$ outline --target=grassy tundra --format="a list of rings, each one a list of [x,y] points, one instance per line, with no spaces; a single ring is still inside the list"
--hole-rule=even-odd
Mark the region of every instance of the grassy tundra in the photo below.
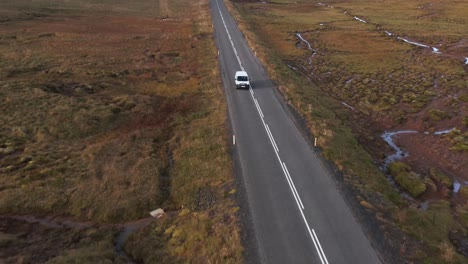
[[[167,263],[191,261],[200,262],[241,262],[242,252],[237,224],[231,164],[226,137],[225,105],[219,75],[207,0],[159,0],[113,1],[73,0],[5,1],[0,2],[0,166],[0,258],[8,263],[25,262],[78,262],[82,263],[142,261]],[[162,207],[167,214],[155,220],[149,217],[149,212]]]
[[[311,133],[316,137],[325,157],[333,161],[343,174],[344,181],[353,191],[356,201],[373,217],[392,245],[398,245],[400,254],[410,261],[428,263],[465,263],[468,251],[460,245],[468,239],[468,173],[468,77],[466,73],[468,52],[468,3],[461,1],[400,0],[382,1],[356,0],[347,1],[291,0],[249,1],[235,0],[230,4],[251,46],[269,69],[270,76],[278,83],[280,91],[289,103],[302,117]],[[395,151],[381,138],[384,132],[407,131],[413,132],[394,135],[391,141],[409,155],[400,160],[386,160]],[[397,183],[392,187],[386,177]],[[394,235],[402,232],[404,237]]]

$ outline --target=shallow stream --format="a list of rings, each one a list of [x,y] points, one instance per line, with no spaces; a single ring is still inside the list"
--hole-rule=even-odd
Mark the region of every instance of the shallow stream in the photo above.
[[[413,130],[400,130],[402,131],[388,132],[384,132],[381,136],[387,143],[396,152],[386,157],[383,164],[382,171],[386,171],[388,165],[396,161],[404,158],[409,156],[409,153],[404,151],[398,146],[396,144],[393,139],[394,136],[400,134],[414,134],[420,132]],[[454,194],[458,193],[462,186],[468,185],[468,182],[464,182],[462,183],[458,181],[454,180],[453,185],[453,192]],[[433,132],[434,135],[440,135],[447,134],[454,130],[455,128]],[[393,178],[388,180],[393,184],[391,185],[395,185]],[[429,132],[424,132],[424,134],[429,135]]]

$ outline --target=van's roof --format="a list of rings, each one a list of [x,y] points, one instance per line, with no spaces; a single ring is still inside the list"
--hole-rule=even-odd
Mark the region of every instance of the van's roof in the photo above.
[[[243,71],[237,71],[236,74],[236,76],[247,76],[247,72]]]

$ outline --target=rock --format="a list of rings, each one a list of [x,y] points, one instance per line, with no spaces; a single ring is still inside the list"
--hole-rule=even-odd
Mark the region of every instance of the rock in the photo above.
[[[150,211],[150,215],[155,218],[159,218],[163,216],[165,213],[163,209],[159,208],[155,210],[151,212]]]

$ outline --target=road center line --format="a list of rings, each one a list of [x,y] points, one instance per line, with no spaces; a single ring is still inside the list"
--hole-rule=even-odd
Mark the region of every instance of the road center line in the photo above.
[[[328,261],[324,252],[317,236],[314,229],[312,229],[312,232],[317,242],[320,249],[320,251],[323,257],[326,264],[328,264]]]
[[[257,100],[255,98],[254,100],[255,104],[257,108],[257,109],[262,117],[264,117],[263,113],[259,105]]]
[[[297,205],[299,206],[297,207],[300,207],[300,203],[301,204],[298,196],[296,196],[296,195],[293,191],[292,183],[291,183],[290,179],[286,176],[285,163],[280,160],[280,164],[284,173],[286,179],[292,192],[293,192],[293,196],[295,200]],[[280,159],[279,157],[278,155],[278,159]]]
[[[227,26],[225,22],[224,18],[221,12],[218,1],[216,0],[217,5],[218,9],[220,15],[225,29],[228,36],[230,42],[234,51],[236,57],[238,61],[240,67],[243,72],[244,70],[244,69],[242,65],[241,61],[238,55],[237,51],[227,28]]]
[[[270,139],[273,145],[276,152],[279,152],[279,150],[272,134],[270,129],[269,128],[268,124],[266,124],[266,128],[267,132],[270,137]]]
[[[269,128],[267,124],[265,123],[263,114],[257,100],[254,96],[253,88],[252,90],[251,86],[249,89],[253,100],[263,124],[274,150],[282,169],[285,176],[288,182],[289,186],[297,205],[310,236],[313,242],[322,264],[328,264],[328,261],[324,252],[317,236],[314,230],[315,229],[311,229],[305,216],[303,210],[304,210],[304,206],[295,187],[291,177],[285,163],[281,159],[279,155],[279,151]],[[223,23],[224,27],[232,46],[235,55],[238,61],[240,67],[244,72],[244,69],[233,42],[221,11],[218,1],[216,0],[217,7]]]
[[[304,209],[304,206],[301,200],[296,188],[292,179],[287,168],[286,164],[283,161],[283,165],[286,172],[287,176],[291,182],[293,188],[296,195],[297,196],[300,203],[301,208]]]

